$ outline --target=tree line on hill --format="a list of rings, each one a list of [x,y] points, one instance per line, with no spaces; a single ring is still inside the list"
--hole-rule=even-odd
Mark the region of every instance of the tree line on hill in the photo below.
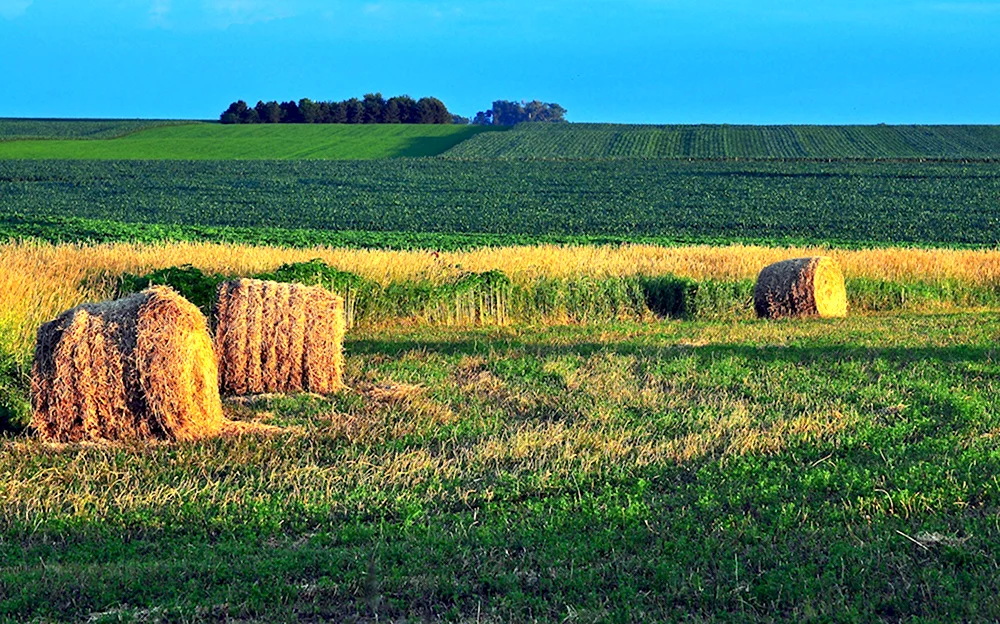
[[[352,98],[342,101],[315,102],[305,97],[296,102],[259,101],[252,108],[243,100],[234,101],[220,116],[220,123],[227,124],[299,123],[356,124],[470,124],[470,119],[450,112],[441,100],[431,97],[416,99],[406,95],[392,97],[387,100],[379,93],[368,93],[362,99]],[[523,121],[564,121],[566,110],[557,104],[537,101],[519,103],[503,100],[494,101],[491,109],[478,112],[471,123],[478,125],[514,125]]]
[[[392,97],[387,100],[379,93],[365,95],[363,99],[353,98],[343,101],[315,102],[307,98],[279,103],[275,101],[266,102],[260,101],[253,107],[249,107],[245,101],[241,100],[232,103],[219,117],[222,124],[291,123],[378,124],[439,124],[468,123],[467,119],[460,121],[448,111],[444,103],[437,98],[427,97],[417,100],[407,95]]]
[[[494,125],[509,126],[524,122],[565,122],[566,109],[556,103],[546,103],[536,100],[529,102],[515,102],[503,100],[498,100],[492,103],[491,109],[477,112],[471,123],[475,125]]]

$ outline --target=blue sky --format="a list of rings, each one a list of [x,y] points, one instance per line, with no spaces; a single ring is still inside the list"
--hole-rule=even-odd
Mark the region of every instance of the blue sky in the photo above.
[[[818,0],[575,0],[494,1],[338,0],[0,0],[0,117],[69,117],[214,118],[233,100],[342,99],[370,92],[439,97],[455,112],[470,116],[496,99],[538,99],[563,104],[571,121],[666,123],[1000,123],[1000,0]]]

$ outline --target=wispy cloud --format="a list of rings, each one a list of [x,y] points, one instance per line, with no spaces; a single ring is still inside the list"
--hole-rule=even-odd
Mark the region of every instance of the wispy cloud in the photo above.
[[[220,26],[241,25],[272,21],[295,16],[297,12],[294,3],[263,0],[205,0],[204,6],[206,10]]]
[[[932,10],[944,12],[970,14],[1000,14],[1000,3],[994,2],[944,2],[928,5]]]
[[[469,9],[459,0],[367,0],[360,2],[353,0],[146,0],[148,23],[156,28],[209,30],[276,21],[291,18],[300,18],[305,22],[311,17],[328,24],[334,24],[346,33],[361,32],[375,28],[383,36],[386,28],[421,29],[440,27],[458,21],[467,21],[477,16],[500,14],[494,4],[476,5],[475,9]],[[22,2],[30,0],[0,0],[0,2]]]
[[[171,0],[153,0],[149,10],[149,16],[151,23],[155,26],[160,26],[165,27],[169,25],[168,18],[172,7]]]
[[[0,0],[0,17],[7,19],[13,19],[19,17],[25,13],[28,8],[33,2],[33,0]]]
[[[453,2],[432,2],[428,3],[394,0],[384,0],[377,2],[372,2],[362,5],[361,10],[362,15],[376,16],[384,18],[399,19],[426,18],[444,18],[460,16],[465,12],[462,6]]]

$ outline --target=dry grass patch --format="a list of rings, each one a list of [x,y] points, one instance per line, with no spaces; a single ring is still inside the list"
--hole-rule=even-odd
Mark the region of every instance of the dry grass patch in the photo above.
[[[453,424],[459,418],[449,405],[441,403],[428,396],[424,385],[388,382],[359,382],[355,388],[347,391],[359,395],[361,408],[342,412],[334,411],[326,414],[325,419],[329,424],[321,430],[326,434],[352,442],[372,442],[430,433],[442,426]]]
[[[501,467],[516,474],[544,470],[555,476],[577,474],[594,475],[614,466],[642,467],[666,463],[684,463],[706,457],[757,454],[775,454],[795,444],[827,442],[856,423],[857,419],[833,409],[768,422],[757,415],[757,410],[738,401],[695,417],[694,431],[676,436],[664,435],[640,426],[580,426],[561,422],[526,423],[500,437],[485,440],[471,451],[474,463]]]

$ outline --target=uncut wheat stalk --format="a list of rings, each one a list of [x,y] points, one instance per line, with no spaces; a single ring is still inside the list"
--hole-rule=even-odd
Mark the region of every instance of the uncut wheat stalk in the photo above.
[[[218,388],[217,363],[205,318],[195,306],[168,287],[157,286],[119,300],[84,304],[69,310],[39,328],[32,371],[32,426],[41,438],[52,442],[97,441],[118,441],[142,439],[190,440],[218,434],[235,425],[224,418]]]
[[[843,274],[838,264],[832,258],[822,256],[816,257],[791,259],[769,265],[760,272],[754,290],[754,305],[758,318],[772,318],[815,316],[822,317],[842,317],[847,315],[847,300]]]
[[[220,387],[225,395],[238,395],[308,391],[327,395],[343,387],[342,378],[344,366],[343,349],[345,322],[343,298],[319,287],[250,279],[239,279],[220,284],[215,309],[216,326],[215,345],[220,364]]]

